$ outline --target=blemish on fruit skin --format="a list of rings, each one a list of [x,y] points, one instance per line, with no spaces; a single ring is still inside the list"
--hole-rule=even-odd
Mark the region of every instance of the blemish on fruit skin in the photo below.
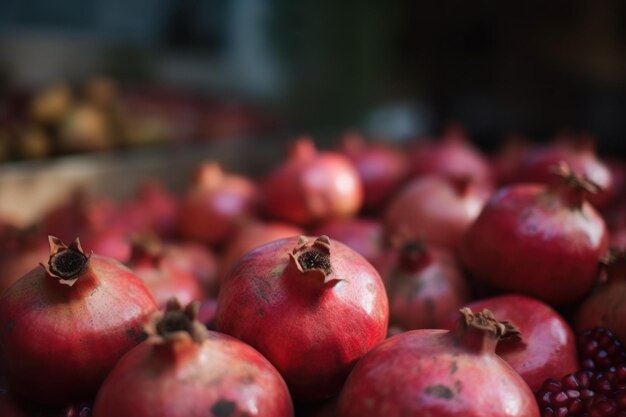
[[[376,289],[374,284],[373,283],[369,283],[366,286],[366,290],[367,288],[368,292],[373,294],[374,293]]]
[[[458,370],[458,365],[456,361],[453,361],[451,365],[450,371],[450,375],[451,375],[455,374]]]
[[[434,396],[438,398],[447,400],[452,399],[454,395],[453,391],[449,388],[443,385],[433,385],[435,386],[430,386],[425,389],[425,392],[427,395]]]
[[[142,331],[138,331],[137,329],[131,327],[131,328],[126,329],[126,335],[130,340],[138,342],[143,342],[141,341],[145,340],[147,335]]]
[[[210,410],[212,416],[217,417],[229,417],[233,416],[236,409],[236,404],[235,402],[223,399],[221,399],[212,406]]]
[[[10,320],[4,325],[4,329],[3,329],[5,333],[11,333],[14,328],[16,323],[15,320]]]

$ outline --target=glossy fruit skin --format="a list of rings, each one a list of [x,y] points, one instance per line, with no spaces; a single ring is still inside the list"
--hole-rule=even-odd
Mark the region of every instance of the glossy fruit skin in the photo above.
[[[390,236],[400,236],[405,240],[420,240],[424,242],[452,250],[456,249],[464,233],[478,216],[480,212],[491,193],[491,188],[468,183],[458,189],[451,181],[441,177],[429,176],[416,179],[405,186],[393,199],[387,207],[384,217],[386,233]]]
[[[99,385],[121,356],[142,340],[142,324],[156,308],[155,300],[143,282],[122,265],[111,259],[93,255],[89,259],[88,267],[72,287],[60,284],[58,279],[50,276],[40,265],[20,279],[1,296],[0,304],[0,358],[10,387],[21,396],[36,402],[53,405],[62,405],[94,395]]]
[[[363,191],[360,178],[353,164],[344,156],[336,152],[317,152],[311,139],[303,138],[293,144],[289,158],[268,174],[263,183],[263,192],[266,212],[272,218],[301,226],[305,226],[333,218],[353,216],[361,208],[363,200]]]
[[[223,284],[218,301],[217,329],[250,344],[262,353],[278,370],[286,381],[294,400],[309,401],[325,399],[337,394],[354,364],[370,349],[385,338],[388,319],[387,297],[380,276],[364,258],[344,245],[334,240],[330,240],[330,261],[332,271],[324,284],[294,271],[289,254],[298,246],[298,238],[286,238],[262,246],[245,254],[234,267]]]
[[[452,314],[458,317],[458,311],[469,299],[469,288],[452,254],[445,250],[430,247],[421,249],[410,264],[401,255],[386,284],[388,292],[390,308],[390,325],[397,326],[405,330],[422,329],[435,329],[442,328],[444,321]]]
[[[357,133],[347,133],[342,140],[342,150],[354,164],[362,183],[364,195],[363,208],[371,212],[375,212],[383,208],[388,201],[403,183],[408,174],[408,161],[406,155],[397,149],[381,144],[367,144],[361,135]]]
[[[622,341],[626,340],[626,263],[621,259],[619,263],[608,267],[608,282],[597,287],[581,304],[576,313],[574,321],[576,330],[581,331],[595,327],[600,326],[604,327],[612,331]]]
[[[178,216],[178,232],[184,239],[217,246],[224,244],[246,222],[255,217],[258,204],[258,192],[256,186],[251,181],[244,177],[224,173],[216,163],[210,163],[202,166],[197,172],[195,182],[181,201]]]
[[[608,236],[606,227],[601,217],[589,203],[583,201],[579,207],[573,207],[564,195],[539,184],[516,184],[499,190],[490,199],[479,216],[466,233],[460,245],[460,261],[476,281],[490,286],[500,291],[521,293],[535,297],[554,305],[576,301],[591,289],[599,274],[599,261],[608,248]]]
[[[451,331],[424,329],[410,331],[389,338],[368,353],[356,366],[347,381],[340,396],[337,417],[383,416],[390,417],[421,416],[462,417],[539,417],[539,412],[533,394],[518,374],[494,353],[496,340],[486,340],[470,334],[465,341]]]
[[[303,235],[303,230],[299,227],[287,223],[271,222],[269,223],[252,223],[242,228],[238,234],[229,242],[221,258],[220,273],[221,280],[223,280],[241,256],[247,252],[255,248],[279,239]]]
[[[536,299],[521,295],[503,295],[473,302],[467,305],[472,311],[481,311],[488,308],[499,321],[508,321],[519,329],[523,340],[501,340],[496,347],[496,353],[510,365],[527,383],[533,392],[537,391],[547,378],[559,378],[563,375],[575,372],[579,369],[575,337],[572,330],[563,317],[548,305]],[[449,318],[444,328],[453,328],[456,314]]]
[[[214,332],[209,332],[208,338],[199,345],[189,341],[181,341],[175,346],[158,346],[145,341],[124,355],[107,378],[99,392],[94,407],[94,417],[209,417],[234,416],[293,417],[293,409],[286,385],[274,367],[260,354],[249,346],[233,338]]]

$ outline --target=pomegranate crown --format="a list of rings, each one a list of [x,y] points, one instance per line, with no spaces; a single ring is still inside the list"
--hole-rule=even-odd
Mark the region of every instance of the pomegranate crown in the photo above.
[[[87,255],[84,252],[80,244],[79,237],[67,245],[59,238],[52,236],[48,236],[50,248],[50,255],[47,264],[41,264],[49,275],[58,279],[63,285],[73,286],[84,272],[86,270],[91,254]]]
[[[340,281],[333,272],[330,256],[331,242],[328,236],[322,235],[311,242],[306,236],[300,236],[295,248],[289,253],[290,259],[290,264],[296,268],[299,274],[309,278],[314,281],[320,282],[325,286],[333,286]]]
[[[150,340],[158,344],[166,343],[167,344],[178,341],[191,341],[195,343],[201,343],[208,337],[208,331],[204,325],[198,321],[199,304],[197,301],[189,303],[184,309],[177,298],[173,297],[168,300],[165,311],[158,311],[153,314],[148,322],[144,327],[144,331]]]

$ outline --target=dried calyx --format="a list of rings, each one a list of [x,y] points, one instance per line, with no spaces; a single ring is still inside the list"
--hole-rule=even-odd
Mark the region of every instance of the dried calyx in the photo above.
[[[148,233],[146,234],[142,234],[131,237],[131,258],[130,263],[135,264],[144,262],[149,263],[155,263],[159,261],[163,254],[163,244],[157,236],[153,234]]]
[[[557,165],[548,168],[550,173],[562,179],[556,189],[563,189],[562,185],[565,185],[565,191],[564,196],[573,206],[580,207],[584,201],[586,193],[595,194],[601,191],[601,187],[592,181],[577,174],[572,170],[566,162],[562,161]]]
[[[174,342],[180,340],[190,340],[196,343],[200,343],[207,338],[208,332],[205,326],[197,320],[199,306],[199,302],[193,302],[188,305],[184,309],[176,298],[173,298],[168,301],[165,311],[161,311],[155,312],[149,321],[144,327],[144,331],[150,340],[158,343],[169,342]]]
[[[486,333],[498,340],[517,339],[521,339],[521,333],[519,329],[511,323],[507,321],[498,321],[490,310],[485,309],[481,312],[473,313],[470,308],[465,307],[459,310],[462,315],[462,323],[466,329],[476,329]]]
[[[312,241],[303,236],[300,237],[293,251],[289,254],[290,258],[290,264],[294,266],[303,275],[325,285],[335,285],[339,280],[334,276],[330,257],[330,247],[331,243],[328,236],[323,235]]]
[[[49,275],[58,279],[60,283],[70,286],[73,286],[87,268],[88,262],[91,255],[86,255],[82,249],[78,238],[68,245],[66,245],[58,238],[49,235],[50,255],[47,265],[41,264]]]

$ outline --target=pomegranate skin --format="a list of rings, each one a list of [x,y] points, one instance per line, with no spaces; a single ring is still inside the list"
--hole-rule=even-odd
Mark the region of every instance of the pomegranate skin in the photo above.
[[[387,236],[399,236],[406,240],[412,240],[417,239],[434,245],[453,250],[457,247],[464,233],[480,213],[491,192],[490,188],[470,183],[464,180],[455,184],[445,178],[433,176],[417,178],[404,187],[389,204],[384,217]]]
[[[626,261],[623,250],[614,256],[615,257],[607,268],[608,281],[598,287],[582,302],[575,315],[574,326],[577,330],[582,331],[599,326],[604,327],[614,332],[621,341],[626,340]]]
[[[250,344],[262,353],[278,370],[285,379],[295,400],[310,401],[329,398],[337,394],[354,364],[370,349],[385,338],[388,318],[387,297],[380,276],[366,260],[343,244],[322,236],[314,241],[289,238],[279,240],[250,251],[239,260],[223,284],[218,301],[217,329]],[[331,269],[330,274],[318,269],[301,269],[296,257],[316,251],[322,253]]]
[[[500,189],[490,199],[479,216],[466,233],[460,245],[460,261],[475,280],[500,291],[521,293],[535,297],[554,305],[560,305],[578,300],[592,288],[599,272],[599,261],[606,251],[608,244],[608,233],[603,220],[589,203],[583,200],[577,208],[567,201],[568,196],[539,184],[518,184]]]
[[[384,416],[389,417],[423,416],[470,417],[539,417],[538,407],[531,391],[518,374],[494,353],[497,339],[486,340],[475,334],[466,334],[465,339],[454,333],[443,330],[422,329],[406,332],[387,339],[371,351],[357,364],[347,381],[339,398],[337,417]]]
[[[13,238],[7,235],[1,245],[0,254],[0,271],[2,271],[0,277],[0,295],[21,277],[33,269],[33,266],[45,261],[49,255],[49,247],[39,239],[32,239],[31,237],[19,238],[21,237]]]
[[[496,347],[496,353],[510,365],[526,382],[533,392],[537,391],[547,378],[558,378],[563,375],[575,372],[579,369],[575,337],[572,330],[565,320],[554,310],[546,304],[538,300],[522,295],[503,295],[473,302],[467,305],[472,311],[481,311],[486,308],[492,312],[497,320],[508,321],[519,329],[522,335],[522,340],[501,340]],[[450,329],[454,328],[454,321],[458,313],[450,316],[444,327]]]
[[[94,417],[212,417],[232,416],[293,417],[293,408],[286,385],[277,371],[264,357],[251,347],[231,337],[215,332],[204,330],[205,334],[201,340],[191,339],[181,331],[170,340],[156,341],[151,337],[123,356],[102,385],[94,405]]]
[[[87,399],[94,395],[104,378],[121,356],[142,340],[142,324],[156,308],[155,300],[143,282],[122,265],[111,259],[93,255],[89,259],[84,270],[72,286],[62,284],[42,267],[37,267],[21,278],[0,297],[0,363],[11,389],[25,399],[51,405],[64,405],[73,401]]]
[[[219,263],[215,254],[202,245],[191,243],[181,243],[177,244],[167,244],[164,248],[163,263],[170,265],[174,268],[181,269],[193,275],[196,281],[202,289],[204,294],[210,297],[216,297],[219,290],[219,274],[218,276]]]
[[[300,226],[304,226],[338,217],[350,217],[359,211],[363,201],[363,189],[358,173],[348,158],[336,152],[317,152],[311,138],[301,138],[293,144],[289,158],[268,174],[263,185],[263,193],[265,201],[265,208],[268,215],[278,220],[290,222]]]
[[[426,248],[411,244],[402,248],[398,261],[386,284],[388,290],[390,309],[390,325],[396,326],[405,330],[422,329],[427,328],[434,329],[441,328],[444,321],[451,314],[458,316],[458,311],[469,299],[469,289],[453,256],[445,250],[430,247]]]

